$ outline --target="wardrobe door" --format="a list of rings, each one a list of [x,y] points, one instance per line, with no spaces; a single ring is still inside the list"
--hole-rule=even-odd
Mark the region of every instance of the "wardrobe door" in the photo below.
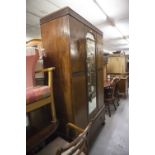
[[[104,64],[103,51],[103,36],[98,34],[96,36],[96,43],[97,41],[96,46],[96,61],[97,69],[102,69]]]
[[[86,61],[85,41],[84,35],[85,33],[85,29],[84,24],[74,18],[75,17],[70,16],[69,18],[70,28],[70,45],[71,71],[72,81],[72,107],[74,115],[74,123],[82,128],[85,128],[88,123],[88,107],[87,103],[86,84],[86,69],[85,65],[86,65],[85,61]]]
[[[72,73],[85,72],[86,68],[85,67],[85,38],[84,31],[85,29],[84,24],[74,18],[75,17],[69,16],[70,30],[70,49],[71,65]]]
[[[86,85],[86,80],[85,73],[81,73],[83,72],[75,74],[72,77],[72,102],[73,106],[74,118],[75,124],[81,127],[81,128],[85,128],[87,126],[88,122],[88,106],[87,102]]]
[[[104,99],[103,101],[104,97],[104,92],[103,87],[104,89],[103,82],[103,70],[97,70],[97,97],[98,111],[103,105],[104,107]]]

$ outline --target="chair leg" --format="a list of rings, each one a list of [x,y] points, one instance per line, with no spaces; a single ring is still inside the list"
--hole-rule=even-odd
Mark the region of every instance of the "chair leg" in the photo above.
[[[119,101],[117,99],[117,104],[119,107]]]
[[[116,107],[114,101],[113,102],[113,104],[116,112]]]
[[[119,107],[119,97],[117,97],[117,104]]]
[[[116,96],[117,102],[118,107],[119,106],[119,102],[120,100],[118,91]]]
[[[111,117],[110,105],[108,103],[108,109],[109,117]]]
[[[57,121],[55,108],[54,101],[54,97],[52,93],[51,98],[51,109],[52,117],[52,121],[55,122]]]

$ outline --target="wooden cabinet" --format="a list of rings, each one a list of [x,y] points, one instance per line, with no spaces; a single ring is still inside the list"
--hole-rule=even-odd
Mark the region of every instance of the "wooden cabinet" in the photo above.
[[[128,93],[128,76],[127,75],[123,77],[121,75],[120,77],[119,86],[118,84],[119,88],[119,91],[120,95],[125,96],[123,97],[127,97]]]
[[[114,73],[123,74],[127,72],[127,59],[126,55],[114,54],[113,55],[109,55],[108,60],[107,69],[107,73],[109,74]]]
[[[104,112],[103,89],[103,39],[102,32],[95,27],[71,9],[67,7],[47,16],[43,17],[40,22],[41,22],[41,31],[43,46],[46,52],[46,57],[44,61],[45,67],[55,66],[56,68],[54,75],[54,92],[57,114],[60,124],[62,130],[67,122],[72,122],[84,129],[92,117],[93,118],[98,115],[97,119],[100,119],[99,123],[94,126],[98,127],[101,123],[101,119],[104,123]],[[91,87],[90,87],[93,91],[93,96],[96,96],[95,107],[90,114],[89,111],[89,88],[88,84],[89,78],[88,79],[89,69],[94,72],[92,77],[91,75]],[[88,67],[88,44],[90,52],[94,52],[93,58],[91,57],[93,69]],[[94,40],[90,37],[86,35],[93,36]],[[99,110],[102,111],[98,114]],[[89,43],[88,38],[90,41]]]
[[[33,39],[26,42],[26,47],[33,47],[42,48],[42,40],[40,39]]]

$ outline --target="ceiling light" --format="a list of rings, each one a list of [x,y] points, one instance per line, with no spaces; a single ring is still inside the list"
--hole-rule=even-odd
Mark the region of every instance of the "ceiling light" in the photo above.
[[[118,38],[122,38],[122,35],[118,32],[116,28],[110,25],[107,26],[100,29],[103,31],[104,35],[103,34],[104,38],[105,39],[111,39]]]
[[[124,36],[125,35],[129,35],[129,24],[128,20],[123,20],[121,21],[115,22],[115,25],[120,29]]]
[[[100,6],[104,11],[109,16],[114,19],[118,19],[126,17],[128,17],[129,11],[129,5],[128,0],[92,0],[95,2],[93,3],[98,3]]]

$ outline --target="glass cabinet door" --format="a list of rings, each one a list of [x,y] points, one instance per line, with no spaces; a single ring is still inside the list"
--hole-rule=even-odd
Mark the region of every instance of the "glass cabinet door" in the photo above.
[[[87,73],[87,90],[88,100],[88,104],[89,114],[93,112],[96,108],[97,104],[96,106],[96,65],[95,61],[96,63],[95,52],[95,40],[94,36],[90,33],[87,33],[86,38],[86,51],[87,55],[86,59]]]

